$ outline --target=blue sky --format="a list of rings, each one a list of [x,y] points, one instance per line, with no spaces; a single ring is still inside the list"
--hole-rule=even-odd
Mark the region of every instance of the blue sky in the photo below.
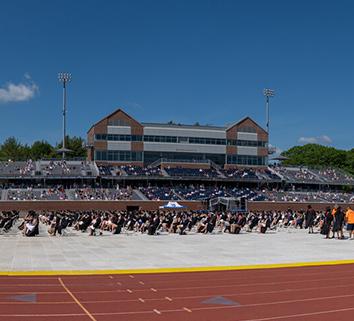
[[[45,139],[52,143],[59,141],[61,136],[61,89],[56,77],[59,71],[70,71],[74,77],[68,88],[68,133],[85,137],[90,125],[120,106],[139,121],[169,121],[221,125],[249,116],[265,126],[265,110],[262,89],[268,87],[276,90],[276,95],[271,102],[271,143],[283,150],[300,143],[319,141],[343,149],[353,148],[354,126],[354,4],[348,1],[207,1],[188,0],[140,1],[24,1],[2,1],[0,16],[0,37],[1,41],[0,62],[0,142],[9,136],[15,136],[27,144],[39,139]]]

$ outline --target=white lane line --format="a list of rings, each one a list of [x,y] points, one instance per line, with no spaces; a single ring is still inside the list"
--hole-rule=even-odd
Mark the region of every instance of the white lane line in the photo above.
[[[134,279],[135,277],[133,275],[129,275],[130,278]]]
[[[121,282],[117,282],[117,285],[121,286],[123,284]]]
[[[59,277],[58,280],[62,286],[70,296],[85,313],[92,321],[97,321],[97,320],[82,304],[78,299],[67,287],[63,281],[61,277]]]
[[[129,289],[125,290],[129,293],[132,293],[133,291]]]
[[[222,288],[239,287],[244,287],[255,286],[270,285],[274,286],[286,284],[294,284],[307,282],[324,281],[329,282],[327,281],[333,280],[337,281],[342,280],[349,280],[354,279],[354,277],[349,277],[345,278],[334,278],[332,279],[328,278],[324,278],[308,280],[291,281],[277,282],[257,283],[247,284],[237,284],[239,283],[231,284],[229,283],[225,285],[209,286],[192,287],[166,288],[162,288],[158,291],[172,291],[183,290],[206,289]],[[100,290],[96,291],[71,291],[76,294],[83,293],[113,293],[126,292],[123,290]],[[5,292],[0,291],[0,294],[26,294],[33,293],[33,291],[12,291],[14,292],[7,291],[3,291]],[[38,294],[50,294],[67,293],[62,291],[34,291]],[[138,288],[133,290],[141,292],[152,290]],[[338,287],[347,287],[348,284],[344,285],[339,285]],[[332,287],[336,287],[338,286],[330,286]],[[314,288],[320,288],[319,286]],[[117,284],[121,285],[119,282]],[[300,290],[305,290],[304,288]]]
[[[327,290],[339,288],[352,288],[354,285],[341,285],[343,286],[321,287],[316,287],[301,289],[287,289],[276,291],[265,291],[255,292],[237,293],[233,293],[217,294],[223,296],[234,297],[255,295],[268,294],[289,293],[298,292],[327,289]],[[171,301],[175,300],[196,299],[209,298],[213,295],[198,295],[194,296],[185,296],[173,297],[173,299],[167,296],[158,298],[149,298],[143,300],[145,301],[162,301],[166,300]],[[81,303],[86,304],[114,303],[132,302],[136,302],[137,299],[119,299],[117,300],[91,300],[81,301]],[[47,301],[43,302],[37,302],[36,305],[61,304],[72,304],[72,301],[62,301],[54,302]],[[15,305],[30,304],[34,304],[31,302],[10,302],[4,301],[0,303],[0,305],[6,305],[11,304]],[[354,296],[354,294],[350,294],[346,295],[339,296],[350,297]]]
[[[149,289],[154,292],[156,292],[158,291],[154,288]]]
[[[113,279],[113,276],[109,275],[109,278],[112,279]]]
[[[190,313],[193,311],[185,307],[183,307],[183,311],[184,310]]]
[[[146,284],[142,281],[140,281],[138,282],[142,285]]]
[[[138,299],[138,300],[143,303],[145,303],[145,300],[141,298]]]
[[[238,321],[263,321],[293,318],[308,316],[321,315],[344,312],[354,311],[354,307],[349,307],[351,308],[346,308],[312,312],[287,315],[275,316],[257,319],[243,319]],[[155,313],[160,314],[168,312],[184,312],[184,309],[164,310],[159,311],[155,309],[152,312],[151,310],[147,311],[121,312],[113,312],[91,313],[95,316],[123,315],[144,314],[148,314]],[[33,317],[68,317],[87,316],[83,313],[72,313],[70,314],[0,314],[0,317],[5,317],[9,318],[14,317],[28,317],[26,318]]]

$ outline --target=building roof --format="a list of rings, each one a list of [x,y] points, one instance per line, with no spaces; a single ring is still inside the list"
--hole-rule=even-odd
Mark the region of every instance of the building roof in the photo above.
[[[235,126],[240,124],[246,120],[248,119],[251,121],[265,132],[266,132],[264,128],[262,127],[256,122],[251,118],[247,116],[238,121],[233,123],[230,125],[223,126],[205,125],[198,125],[167,123],[159,123],[143,122],[139,122],[135,120],[135,119],[125,112],[120,108],[110,114],[106,116],[91,126],[88,132],[95,126],[98,124],[102,121],[109,118],[115,114],[119,112],[121,112],[131,119],[140,124],[144,127],[154,127],[169,128],[194,129],[206,130],[225,131]]]
[[[152,127],[171,128],[169,127],[176,128],[193,129],[210,130],[224,130],[227,128],[224,126],[202,125],[179,124],[172,123],[154,123],[142,122],[141,124],[145,127]]]

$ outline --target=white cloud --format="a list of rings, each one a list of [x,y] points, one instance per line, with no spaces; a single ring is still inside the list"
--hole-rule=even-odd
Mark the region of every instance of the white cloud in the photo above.
[[[322,136],[312,137],[300,137],[298,140],[299,143],[302,144],[322,144],[327,145],[332,143],[332,139],[329,136],[325,135],[320,135]]]
[[[19,102],[27,101],[33,98],[39,90],[38,86],[33,82],[30,75],[27,73],[24,75],[25,81],[17,84],[10,82],[4,86],[0,88],[0,103]]]

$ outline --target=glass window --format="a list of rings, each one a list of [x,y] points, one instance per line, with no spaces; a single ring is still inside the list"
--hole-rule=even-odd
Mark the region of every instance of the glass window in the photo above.
[[[109,126],[130,126],[130,125],[127,121],[120,119],[116,119],[112,120],[109,120],[108,123]]]
[[[239,127],[237,131],[240,132],[256,133],[256,128],[255,128],[251,126],[241,126],[243,127]]]

